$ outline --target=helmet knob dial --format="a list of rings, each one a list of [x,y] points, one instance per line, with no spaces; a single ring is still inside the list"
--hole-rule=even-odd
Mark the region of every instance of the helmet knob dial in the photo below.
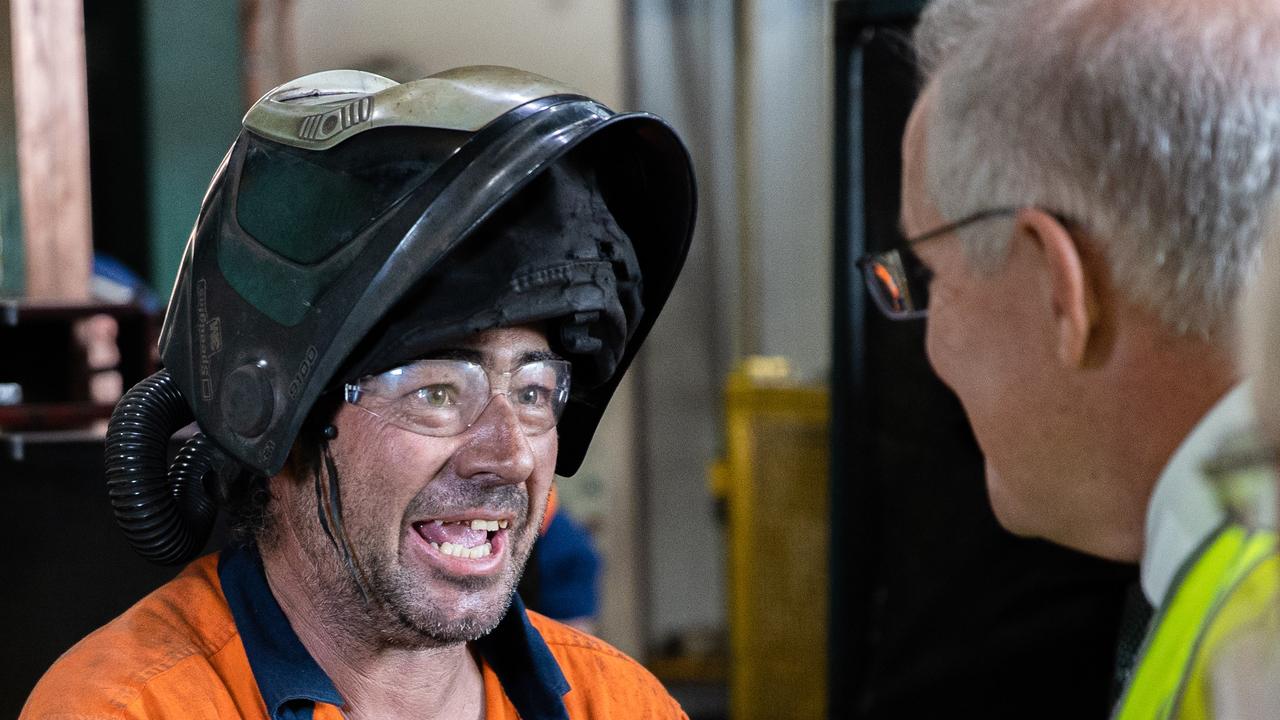
[[[274,393],[266,369],[266,362],[262,360],[240,366],[230,373],[224,381],[220,401],[223,418],[231,430],[242,437],[251,438],[260,436],[268,427],[274,411]]]

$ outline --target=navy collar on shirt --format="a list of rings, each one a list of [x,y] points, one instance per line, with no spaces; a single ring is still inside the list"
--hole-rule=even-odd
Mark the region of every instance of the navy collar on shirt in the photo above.
[[[220,555],[218,569],[222,588],[242,640],[255,680],[273,720],[289,720],[296,717],[309,717],[314,703],[321,702],[341,707],[343,700],[331,681],[301,643],[270,590],[256,548],[229,548]],[[562,696],[571,689],[546,643],[528,618],[518,594],[513,599],[510,609],[493,632],[473,644],[493,671],[521,717],[527,720],[568,720]]]

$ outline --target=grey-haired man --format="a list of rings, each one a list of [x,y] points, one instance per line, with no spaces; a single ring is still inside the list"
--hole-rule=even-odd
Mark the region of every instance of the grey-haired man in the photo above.
[[[985,457],[990,501],[1001,524],[1019,535],[1039,537],[1108,559],[1141,563],[1143,592],[1154,606],[1198,627],[1208,609],[1185,599],[1194,593],[1176,579],[1196,573],[1197,588],[1213,588],[1219,579],[1207,564],[1222,518],[1199,469],[1221,439],[1249,421],[1248,401],[1233,363],[1231,310],[1256,254],[1261,214],[1280,177],[1280,8],[1264,1],[938,0],[926,10],[915,36],[926,78],[905,135],[902,220],[908,245],[865,260],[869,288],[891,317],[928,317],[926,344],[930,362],[963,403]],[[1145,717],[1175,698],[1195,628],[1188,637],[1157,623],[1121,702],[1121,717]]]

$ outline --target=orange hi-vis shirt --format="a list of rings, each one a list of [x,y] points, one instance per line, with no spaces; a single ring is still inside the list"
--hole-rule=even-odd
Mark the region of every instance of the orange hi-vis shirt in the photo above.
[[[269,589],[256,550],[239,548],[198,559],[178,576],[67,651],[40,680],[21,713],[21,720],[178,719],[339,720],[343,701],[328,677],[305,650]],[[482,659],[487,720],[642,719],[688,718],[650,672],[608,644],[525,609],[518,596],[495,631],[472,645]]]

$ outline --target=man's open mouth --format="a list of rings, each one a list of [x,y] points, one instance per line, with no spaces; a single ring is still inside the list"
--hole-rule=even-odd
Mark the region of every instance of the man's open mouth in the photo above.
[[[423,539],[442,554],[463,559],[479,559],[487,557],[496,552],[505,536],[510,523],[509,519],[477,518],[469,519],[443,520],[439,519],[414,523],[413,527]]]

